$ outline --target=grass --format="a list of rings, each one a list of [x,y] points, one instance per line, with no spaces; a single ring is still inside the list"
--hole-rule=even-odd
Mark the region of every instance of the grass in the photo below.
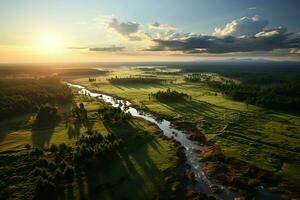
[[[31,199],[32,194],[34,189],[34,177],[30,173],[33,169],[33,162],[27,155],[27,153],[21,152],[23,153],[5,154],[0,154],[0,199]]]
[[[121,77],[143,75],[144,72],[136,69],[124,69],[112,72],[108,77],[97,77],[97,82],[93,84],[89,83],[87,77],[81,77],[70,81],[86,86],[91,89],[118,96],[122,98],[130,99],[132,102],[157,114],[171,119],[174,121],[183,121],[188,122],[196,126],[200,132],[205,133],[208,139],[215,142],[221,146],[225,151],[229,155],[267,170],[276,172],[282,176],[289,178],[294,172],[298,178],[300,173],[293,169],[298,168],[300,161],[300,117],[296,114],[290,114],[264,109],[251,105],[247,106],[245,103],[233,101],[225,97],[200,83],[190,83],[183,81],[183,74],[167,76],[158,75],[157,78],[169,78],[176,79],[176,82],[171,84],[146,84],[128,85],[124,84],[116,85],[111,84],[105,79],[116,76]],[[167,89],[167,88],[186,93],[192,97],[192,101],[181,103],[162,103],[153,99],[149,99],[148,94]],[[286,167],[287,162],[289,167]]]
[[[178,158],[175,147],[172,143],[157,136],[158,128],[143,121],[138,119],[134,119],[128,124],[105,124],[107,131],[117,135],[123,139],[125,150],[121,152],[118,158],[110,160],[107,167],[91,169],[84,175],[78,176],[72,184],[63,185],[63,192],[60,197],[63,199],[80,199],[84,198],[89,199],[153,199],[163,195],[169,196],[167,182],[163,179],[168,176],[170,171],[177,166]],[[31,199],[34,188],[34,179],[30,173],[34,168],[33,163],[27,153],[20,153],[0,154],[0,186],[1,190],[0,195],[8,195],[9,198],[24,199]]]
[[[80,184],[86,185],[89,189],[79,196],[86,196],[93,199],[152,199],[161,195],[161,191],[166,190],[166,183],[164,180],[165,173],[176,166],[176,162],[177,158],[175,148],[167,141],[159,138],[153,135],[157,128],[139,120],[134,120],[129,124],[120,125],[116,126],[110,125],[110,132],[119,135],[123,140],[125,144],[125,152],[121,153],[119,158],[116,160],[112,160],[110,165],[102,170],[94,170],[89,173]],[[111,189],[103,189],[104,185],[112,185]],[[79,182],[75,183],[76,187],[79,187]],[[102,187],[102,192],[97,192],[97,190],[101,190]]]
[[[290,181],[296,185],[298,185],[300,181],[300,175],[299,173],[300,163],[297,164],[293,163],[284,163],[279,174],[280,175],[287,178]]]
[[[61,115],[60,119],[57,123],[50,125],[45,125],[37,127],[33,126],[35,118],[35,114],[30,114],[12,118],[5,120],[0,122],[0,152],[25,150],[25,144],[29,144],[34,147],[48,147],[52,144],[56,144],[65,143],[69,145],[74,145],[77,139],[80,135],[84,134],[88,131],[89,127],[85,126],[82,124],[77,124],[73,123],[68,120],[71,110],[70,105],[65,105],[59,108],[60,115]],[[88,112],[90,119],[96,110],[101,104],[93,102],[85,102]],[[94,123],[91,119],[91,123],[93,130],[98,131],[104,133],[108,133],[105,127],[101,121],[98,123]],[[78,95],[76,101],[84,101],[87,99],[82,99]]]
[[[85,107],[88,111],[89,124],[79,126],[72,123],[68,118],[70,110],[67,108],[61,109],[61,118],[59,122],[52,126],[44,126],[33,130],[34,115],[27,115],[2,121],[0,125],[1,129],[0,158],[0,196],[9,199],[32,199],[35,185],[35,180],[30,172],[34,169],[34,161],[32,161],[27,151],[23,151],[12,153],[4,153],[4,151],[17,150],[23,150],[26,143],[37,146],[49,147],[50,144],[56,144],[65,143],[70,145],[74,145],[79,135],[86,134],[87,129],[90,129],[104,135],[111,133],[117,135],[123,140],[124,148],[117,158],[112,158],[109,162],[106,167],[100,167],[92,168],[83,174],[77,176],[75,180],[71,183],[62,185],[61,199],[155,199],[159,197],[170,197],[170,183],[164,179],[172,173],[176,172],[178,162],[177,147],[171,142],[158,136],[159,131],[158,127],[140,119],[132,119],[128,123],[116,124],[102,121],[96,114],[97,109],[104,105],[100,102],[96,102],[88,97],[76,96],[75,101],[84,103]],[[46,158],[52,160],[51,155],[45,154]]]

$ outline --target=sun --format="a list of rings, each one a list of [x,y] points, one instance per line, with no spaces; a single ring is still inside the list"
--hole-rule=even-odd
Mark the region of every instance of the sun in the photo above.
[[[61,40],[58,36],[52,35],[44,35],[46,36],[42,36],[39,38],[38,45],[40,50],[46,53],[58,53],[62,51],[63,49],[63,44]]]

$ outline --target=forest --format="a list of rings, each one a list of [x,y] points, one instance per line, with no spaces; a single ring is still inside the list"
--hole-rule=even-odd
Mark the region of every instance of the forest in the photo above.
[[[199,82],[201,81],[232,99],[238,101],[242,101],[246,103],[279,110],[294,111],[300,111],[299,102],[300,104],[300,70],[297,63],[289,62],[272,62],[268,63],[254,63],[241,65],[240,63],[210,64],[198,66],[194,65],[188,65],[183,68],[183,71],[191,73],[185,77],[185,81],[195,82]],[[201,73],[216,73],[221,76],[239,81],[239,83],[228,80],[217,81],[213,80],[208,76],[201,75]]]
[[[298,70],[287,70],[274,66],[273,71],[267,66],[263,68],[256,67],[252,70],[235,66],[219,69],[215,66],[209,70],[202,66],[192,69],[188,65],[180,69],[166,68],[162,74],[153,74],[159,69],[144,70],[129,68],[114,69],[106,74],[74,76],[73,74],[60,76],[34,76],[14,75],[1,79],[1,116],[0,139],[1,151],[0,195],[5,198],[42,199],[72,198],[79,194],[82,199],[121,199],[126,192],[127,199],[144,199],[148,196],[166,199],[171,196],[174,200],[179,195],[183,195],[181,199],[192,199],[188,189],[193,184],[204,184],[196,179],[197,175],[204,173],[207,178],[216,183],[208,185],[209,193],[196,193],[205,199],[213,199],[226,192],[220,188],[231,188],[240,195],[252,198],[256,197],[256,187],[266,185],[267,190],[273,186],[290,196],[297,191],[299,176],[298,170],[299,138],[299,118],[295,111],[299,110],[299,82],[296,77]],[[147,192],[142,194],[136,192],[131,186],[143,188]],[[78,85],[100,96],[87,95]],[[113,107],[106,99],[108,95],[119,107]],[[141,115],[145,116],[145,120],[137,118],[135,110]],[[11,162],[18,163],[22,168],[14,167]],[[148,120],[149,116],[153,116],[154,123]],[[191,161],[191,168],[186,168],[186,164]],[[189,153],[185,155],[183,150],[188,148]],[[98,68],[102,72],[108,68]],[[198,170],[195,166],[204,165]],[[185,137],[189,142],[185,144]],[[9,110],[10,106],[16,109]]]
[[[115,84],[159,84],[172,82],[173,80],[164,79],[160,78],[140,77],[116,77],[118,76],[111,78],[107,79],[110,83]]]
[[[243,84],[245,83],[237,84],[222,84],[224,83],[214,81],[206,83],[211,87],[216,89],[221,92],[225,95],[237,101],[242,101],[246,103],[265,107],[270,108],[282,110],[296,111],[300,112],[300,83],[294,82],[287,83],[279,85],[265,85]]]
[[[75,68],[72,68],[68,69],[59,69],[55,71],[58,71],[58,75],[63,76],[76,76],[93,75],[93,76],[100,75],[105,75],[109,73],[109,71],[93,69],[85,68],[79,68],[73,69]]]
[[[73,95],[71,89],[61,82],[58,78],[52,77],[42,78],[35,79],[31,78],[21,79],[0,79],[0,119],[4,119],[10,117],[35,111],[43,104],[47,103],[55,105],[56,104],[61,104],[71,102]]]
[[[174,102],[179,101],[191,100],[191,96],[185,93],[176,91],[177,90],[172,90],[168,88],[166,91],[161,91],[161,90],[155,93],[151,93],[149,94],[149,98],[153,97],[159,101],[166,102],[170,102],[170,101]]]

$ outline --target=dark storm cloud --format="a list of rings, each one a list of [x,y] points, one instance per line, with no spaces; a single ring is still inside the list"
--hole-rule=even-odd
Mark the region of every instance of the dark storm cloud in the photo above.
[[[99,47],[89,48],[89,51],[95,51],[110,52],[115,52],[122,51],[126,48],[125,47],[113,46],[111,47]]]
[[[271,51],[277,49],[281,49],[300,48],[300,34],[286,33],[286,29],[282,28],[273,29],[262,31],[252,36],[244,36],[240,37],[230,36],[221,37],[201,35],[195,35],[188,38],[171,40],[164,40],[158,39],[152,40],[155,44],[155,45],[144,50],[149,51],[179,51],[190,54],[197,53],[222,53],[241,52],[264,51]]]

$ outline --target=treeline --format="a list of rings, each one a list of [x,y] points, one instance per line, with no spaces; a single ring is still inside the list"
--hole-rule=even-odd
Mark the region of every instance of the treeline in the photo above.
[[[185,66],[179,67],[186,73],[216,73],[225,77],[236,79],[246,84],[259,84],[263,85],[270,84],[278,84],[287,83],[295,81],[299,81],[300,71],[300,62],[255,62],[251,63],[243,62],[229,62],[227,63],[217,62],[215,63],[209,63],[201,64],[197,63],[184,65]]]
[[[36,124],[42,124],[52,122],[58,117],[57,113],[58,111],[56,107],[48,104],[45,104],[40,106],[38,112],[36,116]]]
[[[80,103],[78,108],[77,104],[74,105],[72,110],[72,114],[74,118],[75,116],[76,121],[84,122],[88,121],[87,111],[86,108],[85,108],[83,103]]]
[[[238,101],[242,101],[248,104],[252,104],[256,105],[275,109],[296,111],[300,111],[300,83],[289,83],[277,85],[267,85],[263,86],[259,85],[241,84],[224,84],[220,82],[209,82],[208,85],[214,88],[233,99]]]
[[[144,72],[147,74],[164,75],[178,75],[183,73],[180,71],[153,71],[151,72]]]
[[[117,153],[118,151],[122,146],[122,140],[116,136],[112,134],[108,134],[107,136],[103,136],[100,134],[94,134],[90,136],[81,136],[78,141],[77,144],[78,145],[75,152],[74,153],[74,161],[82,165],[88,166],[90,164],[96,162],[101,165],[104,166],[106,163],[106,161],[109,161],[113,155]]]
[[[91,82],[96,82],[96,78],[89,78],[88,81]]]
[[[188,82],[201,82],[210,81],[212,80],[212,76],[211,74],[195,73],[191,73],[193,74],[189,74],[184,77],[184,80]]]
[[[4,119],[8,117],[14,116],[31,112],[37,111],[40,106],[44,104],[59,104],[69,102],[71,102],[73,97],[72,90],[68,86],[64,84],[58,79],[54,77],[49,78],[31,79],[0,79],[0,119]]]
[[[204,81],[205,83],[221,92],[232,99],[250,104],[276,109],[284,110],[299,111],[299,99],[300,95],[299,91],[300,79],[299,81],[300,73],[300,67],[299,63],[287,62],[274,62],[242,63],[236,63],[220,63],[201,65],[187,66],[182,70],[188,73],[192,73],[196,74],[205,73],[216,73],[224,77],[228,77],[232,79],[239,80],[240,84],[236,84],[235,82],[228,80],[222,80],[222,82],[218,82],[211,80]],[[189,79],[197,81],[197,75]]]
[[[122,77],[122,78],[115,76],[117,77],[106,79],[110,82],[114,84],[158,84],[169,83],[173,83],[174,81],[175,80],[167,79],[156,78],[146,77]]]
[[[118,107],[104,106],[106,107],[100,108],[98,109],[98,113],[104,120],[105,121],[109,121],[111,123],[124,122],[132,118],[131,114],[129,113],[124,112]]]
[[[63,143],[59,145],[52,144],[49,148],[42,149],[40,148],[35,148],[30,151],[30,157],[36,161],[34,163],[35,167],[31,174],[36,178],[36,185],[33,199],[59,199],[59,196],[64,196],[60,194],[63,190],[63,185],[72,183],[76,177],[82,177],[82,173],[86,173],[91,167],[97,167],[97,169],[109,165],[113,156],[117,156],[118,152],[122,149],[123,143],[121,139],[111,133],[103,137],[100,133],[94,132],[89,136],[81,136],[78,140],[74,148]],[[27,147],[29,150],[30,146]]]
[[[153,97],[159,101],[166,102],[173,102],[178,101],[191,100],[192,97],[187,94],[182,92],[178,92],[175,90],[170,90],[169,88],[165,91],[159,91],[155,93],[150,93],[149,96],[149,100],[152,96]]]
[[[73,68],[69,69],[60,69],[58,72],[59,75],[64,76],[74,76],[91,75],[105,75],[110,72],[108,71],[100,70],[96,69],[86,68]]]

